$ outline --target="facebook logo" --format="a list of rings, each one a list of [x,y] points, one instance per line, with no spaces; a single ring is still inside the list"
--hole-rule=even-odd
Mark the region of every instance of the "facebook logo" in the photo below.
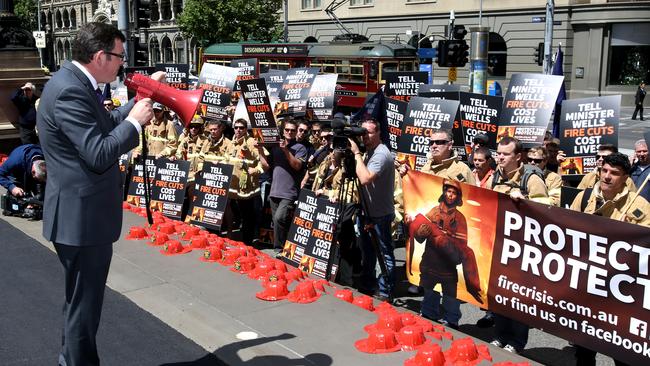
[[[647,322],[631,317],[630,320],[629,332],[640,337],[645,338],[647,337],[648,327]]]

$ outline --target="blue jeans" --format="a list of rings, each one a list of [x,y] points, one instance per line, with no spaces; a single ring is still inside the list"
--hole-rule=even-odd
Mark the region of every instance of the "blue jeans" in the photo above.
[[[454,297],[443,294],[442,297],[440,293],[432,289],[424,288],[424,295],[421,306],[421,314],[427,318],[434,320],[438,320],[443,319],[453,325],[458,325],[461,317],[460,301]]]
[[[357,224],[359,228],[361,240],[362,263],[361,284],[361,290],[370,291],[374,290],[377,285],[376,267],[377,263],[377,255],[371,242],[369,233],[364,228],[364,224],[375,224],[370,230],[373,230],[377,239],[379,248],[386,264],[388,276],[380,275],[378,283],[379,295],[389,297],[392,293],[396,281],[394,247],[392,242],[391,227],[391,223],[394,218],[394,214],[390,214],[385,216],[374,218],[365,218],[364,223],[357,219]]]

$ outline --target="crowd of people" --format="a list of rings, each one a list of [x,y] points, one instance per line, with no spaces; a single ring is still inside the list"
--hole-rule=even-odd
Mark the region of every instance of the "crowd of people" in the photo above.
[[[265,207],[270,207],[273,237],[272,246],[280,253],[284,247],[300,190],[309,188],[317,195],[341,204],[341,223],[337,237],[340,259],[337,281],[388,302],[396,295],[397,268],[394,251],[396,243],[414,219],[404,214],[401,181],[411,168],[407,162],[397,159],[384,142],[379,122],[371,118],[359,122],[363,130],[360,140],[336,135],[328,123],[291,117],[278,119],[282,142],[272,146],[263,146],[251,135],[249,123],[244,119],[208,120],[197,114],[185,128],[172,111],[157,102],[151,106],[153,118],[141,111],[132,122],[126,114],[120,117],[143,129],[149,157],[190,161],[189,182],[195,180],[205,162],[219,162],[233,165],[228,204],[222,229],[222,234],[234,236],[251,245],[259,245],[261,220]],[[571,183],[563,179],[560,163],[567,158],[559,149],[559,140],[549,135],[542,145],[527,149],[516,138],[506,137],[499,140],[495,154],[486,147],[488,140],[486,134],[474,137],[469,161],[464,161],[454,152],[452,131],[441,129],[431,133],[427,160],[421,171],[445,179],[439,205],[425,215],[430,221],[439,223],[435,238],[436,250],[455,251],[455,255],[468,259],[466,219],[458,209],[463,201],[460,182],[507,194],[514,200],[528,200],[555,206],[560,206],[562,186]],[[647,184],[650,167],[646,140],[638,140],[634,146],[634,157],[625,156],[613,145],[601,145],[596,156],[597,168],[582,178],[577,187],[582,189],[570,207],[574,210],[650,227],[650,189]],[[26,144],[15,150],[0,168],[0,182],[12,195],[19,196],[35,181],[42,182],[46,180],[45,156],[39,147],[35,129],[36,116],[29,113],[35,99],[33,85],[27,82],[16,95],[21,113],[21,134]],[[431,272],[422,273],[421,288],[411,287],[410,291],[424,293],[420,311],[423,316],[457,329],[461,318],[460,302],[456,297],[457,263],[446,263],[437,256],[432,242],[423,253],[423,261],[431,262]],[[505,316],[488,312],[479,324],[495,327],[493,344],[511,352],[521,352],[527,344],[528,326]],[[108,98],[102,102],[106,114],[134,109],[133,102],[121,107],[118,101]],[[578,365],[593,364],[594,351],[578,348]],[[469,277],[465,279],[469,293],[480,300],[480,289]],[[423,226],[415,229],[415,235],[422,238],[432,238],[430,227]],[[93,53],[83,64],[100,67],[102,61],[94,59],[102,50]],[[87,146],[81,141],[61,141],[62,146]],[[44,137],[51,144],[57,131],[47,130]],[[141,144],[130,151],[136,159],[144,150]],[[345,148],[334,148],[334,138],[344,139]],[[129,145],[134,145],[136,127],[128,137]],[[116,161],[106,161],[96,169],[105,169]],[[472,273],[471,258],[462,263],[469,263],[465,273]],[[192,184],[188,184],[188,200],[192,199]],[[442,285],[442,293],[432,290],[436,284]],[[66,166],[66,162],[56,160],[56,164]],[[376,273],[378,259],[381,271]],[[85,166],[77,171],[94,168]],[[58,168],[53,174],[63,174]]]

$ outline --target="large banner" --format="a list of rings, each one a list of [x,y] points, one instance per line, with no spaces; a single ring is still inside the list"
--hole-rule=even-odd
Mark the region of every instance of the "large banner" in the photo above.
[[[165,78],[166,83],[170,86],[182,90],[188,90],[189,64],[164,64],[162,63],[155,66],[156,71],[163,71],[166,73]]]
[[[601,144],[607,144],[618,145],[618,130],[621,95],[565,100],[562,104],[560,126],[560,150],[563,150],[567,158],[561,165],[562,175],[585,174],[596,169],[596,155]]]
[[[458,109],[459,102],[452,100],[437,99],[417,97],[413,97],[408,104],[408,109],[404,121],[398,144],[398,159],[407,161],[412,169],[419,169],[424,166],[427,160],[427,156],[429,149],[430,137],[437,129],[451,129]]]
[[[152,185],[151,200],[150,204],[152,209],[160,212],[164,215],[173,219],[180,220],[182,215],[182,209],[185,196],[190,165],[189,161],[180,160],[172,161],[166,158],[160,158],[155,161],[156,168],[154,184]]]
[[[264,79],[253,79],[249,80],[242,80],[240,83],[244,101],[249,118],[250,126],[253,131],[253,135],[261,144],[277,144],[280,140],[280,135],[276,123]]]
[[[421,71],[412,71],[408,72],[404,71],[405,72],[385,72],[384,77],[386,82],[385,87],[385,95],[390,98],[408,102],[412,96],[417,96],[420,85],[428,83],[428,73]]]
[[[233,166],[228,164],[205,162],[202,170],[202,174],[196,176],[194,197],[194,201],[191,204],[189,217],[192,223],[210,228],[218,231],[221,227],[228,200],[228,195],[233,168]]]
[[[287,263],[318,277],[327,279],[335,277],[337,269],[338,258],[335,257],[338,252],[333,247],[335,243],[335,225],[338,220],[338,211],[337,204],[330,202],[327,198],[318,197],[311,191],[303,189],[300,193],[294,216],[280,257]],[[326,275],[330,266],[330,278]]]
[[[210,119],[228,119],[226,107],[230,105],[231,100],[231,96],[239,70],[235,68],[206,63],[203,66],[199,75],[198,88],[205,90],[201,101],[201,113],[206,117]]]
[[[138,158],[138,162],[133,165],[133,168],[127,194],[126,202],[137,207],[146,207],[144,195],[145,191],[144,176],[144,169]],[[156,169],[155,161],[155,157],[151,156],[146,156],[145,162],[150,184],[150,188],[153,187]]]
[[[442,178],[410,170],[403,182],[405,213],[408,222],[407,263],[407,277],[411,283],[429,287],[439,285],[443,292],[525,323],[630,364],[641,365],[650,363],[649,321],[650,317],[650,276],[648,270],[650,228],[527,201],[515,202],[507,195],[461,183],[444,183]]]
[[[506,136],[514,137],[518,139],[527,147],[542,145],[543,141],[558,94],[565,77],[561,76],[538,74],[514,74],[511,78],[508,90],[506,94],[497,136],[498,140]]]

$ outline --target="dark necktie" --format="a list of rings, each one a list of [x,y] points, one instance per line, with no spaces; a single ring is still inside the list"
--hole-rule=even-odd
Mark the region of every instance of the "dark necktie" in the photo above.
[[[96,91],[95,92],[98,103],[103,107],[104,99],[105,99],[103,94],[101,90],[98,88],[94,90]]]

